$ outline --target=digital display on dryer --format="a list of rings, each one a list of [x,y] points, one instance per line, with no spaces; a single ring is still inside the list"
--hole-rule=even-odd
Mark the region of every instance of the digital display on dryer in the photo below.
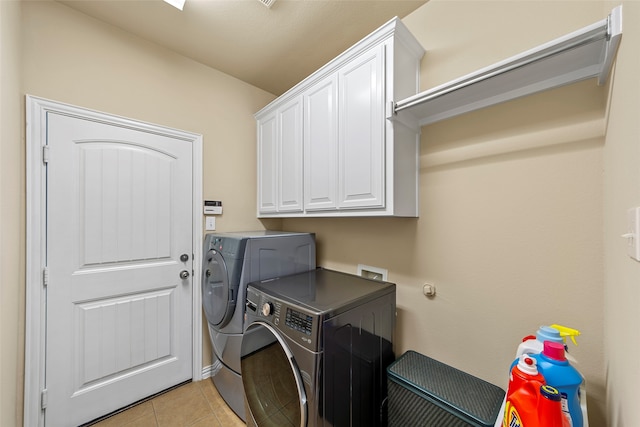
[[[286,313],[285,324],[289,327],[310,336],[312,332],[312,326],[313,320],[312,316],[299,312],[295,311],[290,308],[287,308]]]

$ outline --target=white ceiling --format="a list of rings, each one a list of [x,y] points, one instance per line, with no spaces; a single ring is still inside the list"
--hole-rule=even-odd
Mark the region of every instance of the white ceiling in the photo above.
[[[181,54],[277,95],[281,94],[394,16],[402,18],[424,4],[427,0],[277,0],[269,9],[257,0],[187,0],[183,12],[160,0],[58,0],[66,5],[86,14],[173,50]]]

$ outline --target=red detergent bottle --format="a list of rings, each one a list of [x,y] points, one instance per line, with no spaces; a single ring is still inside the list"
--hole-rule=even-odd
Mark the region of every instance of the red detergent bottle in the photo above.
[[[510,373],[510,379],[507,394],[503,422],[502,427],[519,427],[536,426],[538,420],[537,405],[541,386],[545,385],[544,377],[537,371],[537,361],[528,355],[524,354],[519,357],[518,362],[512,369]]]
[[[525,354],[520,357],[517,364],[511,370],[509,385],[507,393],[504,415],[502,427],[565,427],[569,426],[561,412],[560,394],[557,390],[545,384],[544,377],[538,372],[536,360]]]
[[[543,385],[540,389],[540,397],[538,401],[538,425],[548,427],[571,427],[569,420],[563,415],[561,400],[562,400],[561,393],[554,387],[547,385]]]

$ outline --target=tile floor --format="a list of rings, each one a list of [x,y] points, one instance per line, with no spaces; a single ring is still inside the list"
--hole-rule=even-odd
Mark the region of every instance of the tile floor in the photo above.
[[[180,427],[184,426],[195,427],[236,427],[245,426],[244,422],[229,408],[216,389],[209,377],[201,381],[189,383],[144,402],[93,425],[95,427]]]

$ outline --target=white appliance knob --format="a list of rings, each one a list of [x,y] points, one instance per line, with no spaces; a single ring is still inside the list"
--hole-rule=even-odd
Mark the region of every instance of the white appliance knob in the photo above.
[[[262,309],[262,313],[264,316],[268,316],[272,314],[273,310],[273,304],[269,302],[267,302],[263,304]]]

